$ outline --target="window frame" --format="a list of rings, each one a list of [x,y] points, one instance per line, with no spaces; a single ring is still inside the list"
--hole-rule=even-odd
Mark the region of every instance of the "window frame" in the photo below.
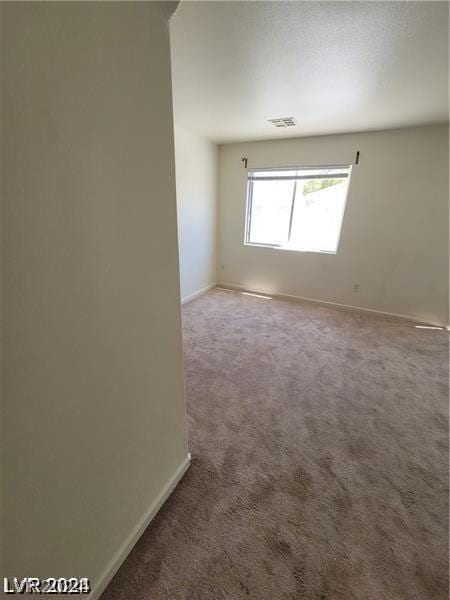
[[[298,166],[268,167],[259,168],[255,167],[247,169],[247,183],[244,228],[244,246],[259,247],[295,252],[301,252],[336,255],[339,249],[340,242],[344,217],[347,206],[348,196],[353,164],[343,163],[330,165]],[[349,171],[344,175],[347,180],[345,194],[344,208],[340,219],[339,228],[338,243],[335,251],[329,250],[306,250],[291,248],[278,244],[268,244],[261,242],[256,243],[250,241],[251,222],[253,194],[253,183],[255,179],[264,181],[264,177],[250,179],[250,174],[256,172],[271,172],[325,170],[334,170],[338,171],[340,169],[345,169]],[[295,181],[291,206],[289,226],[288,241],[290,238],[295,207],[297,180],[302,178],[297,176],[292,176],[284,179],[273,177],[268,178],[265,180],[274,180],[279,179],[283,180],[290,179]],[[308,179],[326,179],[326,176],[311,176],[303,178]]]

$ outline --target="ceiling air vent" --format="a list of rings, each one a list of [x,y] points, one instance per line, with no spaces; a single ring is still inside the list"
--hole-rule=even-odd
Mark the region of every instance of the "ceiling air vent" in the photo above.
[[[286,117],[284,118],[270,119],[269,122],[273,124],[275,127],[280,128],[292,127],[298,125],[293,117]]]

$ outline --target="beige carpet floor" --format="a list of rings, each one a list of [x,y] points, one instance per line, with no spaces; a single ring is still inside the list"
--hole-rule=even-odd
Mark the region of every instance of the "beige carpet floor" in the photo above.
[[[192,466],[167,503],[152,522],[102,597],[106,600],[206,600],[250,598],[256,600],[297,599],[322,600],[448,600],[448,332],[414,328],[414,324],[385,317],[279,300],[266,300],[231,292],[215,290],[183,307],[186,384]]]

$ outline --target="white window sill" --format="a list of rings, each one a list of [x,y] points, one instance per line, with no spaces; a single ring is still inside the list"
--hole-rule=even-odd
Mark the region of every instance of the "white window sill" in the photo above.
[[[314,249],[307,250],[292,248],[284,246],[278,246],[266,244],[261,244],[246,242],[243,243],[244,246],[262,248],[273,250],[279,250],[292,252],[307,253],[322,254],[333,255],[337,255],[337,251],[317,250],[312,250]]]

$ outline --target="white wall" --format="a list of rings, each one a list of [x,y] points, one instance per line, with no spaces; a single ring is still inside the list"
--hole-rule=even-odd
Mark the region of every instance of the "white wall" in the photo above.
[[[448,253],[448,200],[449,182],[448,125],[422,127],[366,133],[223,145],[219,149],[219,264],[218,281],[261,291],[306,297],[410,316],[444,325],[448,324],[448,290],[449,276]],[[349,191],[338,255],[304,253],[243,245],[247,174],[240,159],[247,156],[249,168],[353,163],[356,150],[360,150],[360,164],[354,167]],[[352,290],[355,283],[361,287],[357,294]]]
[[[4,465],[2,541],[6,552],[6,576],[87,576],[95,584],[124,542],[158,500],[159,494],[188,460],[182,366],[173,130],[168,24],[155,2],[86,3],[1,3],[4,28],[2,37],[4,118],[2,267],[4,272],[4,423],[2,439]]]
[[[2,175],[3,167],[3,156],[2,152],[4,139],[3,130],[3,104],[2,100],[3,84],[3,68],[2,51],[3,47],[1,41],[3,37],[3,12],[0,5],[0,251],[1,253],[3,225],[2,221],[3,199],[3,179]],[[0,437],[3,430],[3,338],[3,295],[2,290],[3,280],[1,254],[0,256]],[[2,536],[3,527],[2,526],[4,495],[4,464],[3,457],[4,449],[0,438],[0,573],[5,573],[4,564],[4,536]]]
[[[218,150],[217,145],[210,142],[181,127],[175,126],[175,150],[179,251],[180,267],[181,297],[185,299],[216,282],[217,250],[217,220]]]

